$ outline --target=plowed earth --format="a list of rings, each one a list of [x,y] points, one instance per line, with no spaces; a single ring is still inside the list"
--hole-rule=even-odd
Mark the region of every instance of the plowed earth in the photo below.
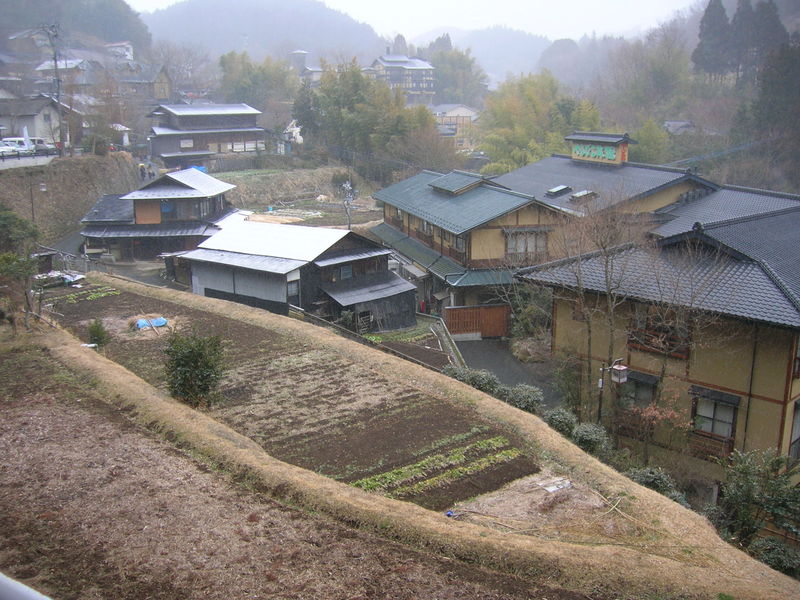
[[[577,600],[586,596],[560,590],[533,587],[514,578],[408,549],[402,546],[284,506],[235,485],[222,474],[176,451],[173,447],[132,425],[98,396],[91,382],[64,367],[39,347],[3,344],[8,332],[0,329],[0,514],[0,571],[58,599],[224,599],[267,598],[336,600],[343,599],[552,599]]]
[[[228,371],[219,389],[220,402],[209,409],[211,415],[259,443],[271,456],[357,486],[441,511],[457,502],[496,489],[520,477],[538,472],[538,466],[525,449],[527,445],[465,407],[420,392],[415,387],[391,380],[343,355],[316,348],[308,340],[300,341],[244,322],[127,292],[103,294],[102,288],[84,288],[80,290],[56,290],[50,294],[63,325],[85,340],[89,322],[99,317],[114,339],[105,349],[106,355],[154,385],[164,388],[163,353],[168,332],[151,330],[135,331],[128,326],[133,317],[146,314],[164,316],[173,327],[221,336],[227,344]]]

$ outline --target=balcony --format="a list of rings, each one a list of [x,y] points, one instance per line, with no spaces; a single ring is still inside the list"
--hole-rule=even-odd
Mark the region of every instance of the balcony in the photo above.
[[[707,460],[713,460],[713,458],[722,458],[726,457],[733,451],[734,443],[734,439],[720,436],[704,431],[695,430],[688,433],[689,451],[693,456]]]
[[[433,233],[426,233],[421,230],[414,230],[414,236],[428,246],[433,247]]]
[[[659,354],[664,354],[670,357],[680,359],[687,359],[689,356],[689,341],[684,337],[675,334],[669,331],[663,331],[655,329],[634,329],[629,333],[628,344],[628,348]]]

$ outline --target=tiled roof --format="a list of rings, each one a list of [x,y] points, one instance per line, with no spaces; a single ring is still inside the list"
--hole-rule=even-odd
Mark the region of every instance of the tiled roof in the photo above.
[[[388,297],[414,290],[417,287],[390,271],[384,271],[359,277],[351,278],[330,283],[319,284],[321,289],[343,307]]]
[[[558,155],[546,158],[497,177],[494,181],[508,188],[534,197],[540,202],[558,210],[580,213],[584,207],[597,209],[617,204],[627,200],[652,194],[668,186],[691,179],[716,190],[716,186],[684,170],[626,163],[621,166],[602,165],[576,161],[567,156]],[[585,190],[598,193],[597,199],[579,203],[570,199],[572,194]],[[547,197],[547,191],[561,185],[572,187],[572,192],[555,197]]]
[[[122,200],[120,194],[108,194],[102,196],[80,221],[86,223],[114,222],[120,224],[131,224],[135,222],[134,209],[132,200]]]
[[[82,236],[97,238],[123,238],[160,237],[211,236],[218,232],[219,228],[201,221],[187,221],[183,222],[168,222],[159,224],[123,225],[87,226],[81,232]]]
[[[434,189],[455,194],[462,192],[471,186],[477,185],[485,179],[481,176],[476,174],[460,171],[454,171],[435,179],[428,184]]]
[[[612,143],[616,144],[624,142],[630,142],[635,143],[635,141],[630,138],[627,133],[623,134],[595,132],[575,132],[565,137],[566,141],[593,142]]]
[[[375,198],[425,220],[452,233],[459,235],[486,223],[496,218],[534,202],[532,197],[504,189],[489,182],[481,182],[477,186],[462,193],[454,195],[447,192],[438,191],[429,185],[437,181],[446,181],[443,174],[427,171],[423,172],[387,187],[374,194]],[[449,182],[455,187],[455,181]],[[463,176],[456,176],[460,181]],[[479,177],[471,174],[472,178]]]
[[[684,232],[690,231],[695,223],[699,222],[705,225],[737,218],[750,216],[800,206],[800,196],[740,188],[726,187],[702,197],[683,201],[664,208],[656,212],[670,220],[652,231],[655,236],[666,237]]]
[[[715,224],[707,228],[663,240],[658,250],[631,248],[620,249],[614,255],[614,286],[623,296],[644,301],[669,303],[746,319],[800,328],[800,263],[797,259],[800,246],[800,207],[763,215],[756,215]],[[582,273],[582,284],[585,289],[603,293],[608,289],[604,277],[603,257],[596,253],[583,256],[582,260],[568,259],[521,270],[519,276],[542,284],[577,288],[577,272]],[[710,247],[721,245],[721,252],[687,253],[681,243],[688,237],[704,240]]]

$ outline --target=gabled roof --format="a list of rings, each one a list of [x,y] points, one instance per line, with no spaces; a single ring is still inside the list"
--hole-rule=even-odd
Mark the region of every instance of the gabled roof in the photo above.
[[[102,196],[80,221],[84,223],[106,223],[131,224],[135,222],[134,208],[132,200],[122,200],[120,194],[108,194]]]
[[[382,55],[373,62],[373,67],[377,62],[389,68],[418,69],[434,69],[433,65],[419,58],[411,58],[405,55]]]
[[[711,224],[737,218],[752,216],[800,206],[800,196],[759,190],[728,186],[698,198],[689,197],[655,212],[670,220],[650,232],[658,237],[667,237],[691,230],[694,223],[699,222],[707,226]]]
[[[218,227],[202,221],[172,221],[158,224],[128,224],[88,225],[79,233],[86,237],[105,238],[176,237],[197,236],[204,237],[211,236],[220,231]]]
[[[478,175],[454,172],[446,176],[440,173],[424,171],[423,172],[387,187],[374,194],[375,198],[425,220],[452,233],[459,235],[497,218],[534,202],[533,197],[505,189],[494,182],[483,179]],[[432,186],[438,184],[449,191],[437,190]]]
[[[200,248],[211,250],[219,250],[265,257],[273,257],[308,262],[317,258],[337,242],[351,233],[347,230],[245,221],[227,226],[218,234],[200,244]]]
[[[613,133],[591,132],[575,132],[565,137],[565,140],[570,141],[596,143],[606,143],[619,144],[624,142],[633,143],[637,143],[636,141],[629,137],[627,133],[621,134]]]
[[[38,114],[45,108],[49,106],[56,107],[55,101],[47,97],[37,97],[26,99],[0,99],[0,116],[14,116],[18,117],[27,116],[33,116]]]
[[[228,251],[208,249],[202,247],[181,254],[182,258],[196,261],[230,266],[285,275],[306,264],[307,261],[240,253]]]
[[[191,137],[192,135],[214,133],[258,133],[262,134],[265,132],[264,128],[256,127],[225,127],[201,129],[176,129],[168,127],[158,126],[153,126],[151,129],[154,136],[168,136],[173,135],[187,137]]]
[[[260,115],[261,111],[241,102],[240,104],[163,104],[158,107],[177,116],[207,116],[230,115]]]
[[[800,263],[797,259],[800,243],[800,207],[763,215],[757,215],[715,224],[706,229],[699,227],[692,231],[662,240],[657,249],[622,247],[613,254],[613,285],[623,296],[647,302],[669,303],[750,320],[800,328]],[[522,278],[547,285],[574,289],[578,287],[578,273],[582,274],[582,288],[603,294],[608,289],[605,279],[604,258],[599,252],[521,270],[518,274]],[[684,242],[688,239],[700,240],[709,252],[686,252]]]
[[[672,185],[685,181],[692,181],[715,190],[718,186],[693,174],[686,170],[631,163],[623,163],[620,167],[576,161],[565,155],[554,155],[495,178],[495,182],[515,191],[532,196],[542,203],[556,210],[575,212],[608,207],[633,199],[648,196]],[[570,186],[573,193],[587,190],[599,194],[594,201],[577,203],[571,200],[571,193],[549,198],[546,191],[561,185]]]
[[[142,188],[121,197],[126,200],[147,199],[171,199],[212,197],[228,191],[237,186],[221,181],[194,168],[190,168],[179,171],[168,173],[146,184]]]

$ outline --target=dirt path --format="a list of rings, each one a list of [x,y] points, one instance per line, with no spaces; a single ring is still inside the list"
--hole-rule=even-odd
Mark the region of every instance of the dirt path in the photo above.
[[[91,384],[63,368],[39,348],[0,347],[0,415],[0,570],[60,600],[87,599],[301,598],[306,599],[424,598],[451,599],[578,599],[586,596],[550,589],[535,589],[514,578],[424,554],[276,503],[235,486],[219,473],[175,451],[173,447],[134,427],[93,393]]]

